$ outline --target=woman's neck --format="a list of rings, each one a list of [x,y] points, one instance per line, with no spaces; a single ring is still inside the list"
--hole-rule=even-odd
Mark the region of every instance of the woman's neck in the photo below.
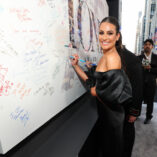
[[[111,49],[103,50],[103,54],[104,54],[117,53],[117,51],[116,47],[114,47]]]

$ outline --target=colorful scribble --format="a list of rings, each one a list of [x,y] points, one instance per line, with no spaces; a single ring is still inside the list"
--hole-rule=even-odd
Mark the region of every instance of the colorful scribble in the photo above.
[[[18,8],[20,9],[16,8],[11,8],[10,11],[10,13],[15,13],[18,19],[23,22],[26,21],[31,21],[32,20],[29,16],[28,14],[31,12],[27,9],[25,8]]]
[[[9,80],[7,80],[6,75],[7,77],[8,69],[9,68],[3,67],[1,64],[0,67],[0,96],[4,96],[15,95],[20,97],[20,99],[23,99],[24,96],[29,95],[29,94],[31,90],[31,88],[27,88],[24,82],[22,85],[22,83],[18,83],[16,84]]]
[[[43,42],[37,39],[31,39],[30,42],[34,45],[39,47],[43,46]]]
[[[6,54],[12,56],[13,55],[17,55],[18,54],[11,45],[5,38],[4,32],[1,30],[0,31],[0,42],[1,40],[0,44],[1,50],[0,48],[0,53]]]
[[[16,111],[14,111],[10,114],[10,118],[13,120],[15,120],[19,121],[25,126],[26,126],[29,120],[29,115],[28,111],[24,110],[22,107],[18,107],[14,110]]]
[[[0,82],[1,84],[4,80],[8,72],[8,68],[6,68],[1,65],[0,66]]]
[[[18,84],[14,86],[13,90],[11,92],[12,95],[19,96],[21,100],[22,99],[23,99],[24,96],[28,96],[30,94],[31,88],[27,89],[25,84],[19,83]]]
[[[45,5],[46,4],[45,0],[39,0],[38,5],[39,7],[40,5],[40,7]]]
[[[36,69],[37,69],[43,65],[45,65],[48,61],[49,63],[49,59],[46,54],[40,54],[40,51],[36,50],[35,50],[25,53],[24,59],[24,63],[27,68],[28,68],[28,63],[30,63],[31,68]]]
[[[48,3],[51,8],[55,8],[55,0],[47,0]]]
[[[14,29],[14,31],[13,29],[14,33],[39,33],[41,32],[37,29],[20,29],[22,30],[18,29]]]
[[[75,75],[75,73],[70,63],[67,61],[66,64],[65,68],[64,79],[62,85],[62,87],[61,88],[66,91],[67,91],[73,87],[73,82]]]
[[[6,78],[6,76],[8,72],[8,68],[6,68],[1,65],[0,66],[0,96],[4,95],[7,96],[9,95],[9,91],[13,85],[13,83],[7,80],[5,80]]]
[[[3,96],[8,96],[9,95],[9,91],[12,89],[13,83],[7,80],[5,81],[4,82],[1,86],[0,89],[0,96],[5,95]]]
[[[46,95],[50,95],[51,96],[54,92],[54,87],[48,82],[46,83],[40,87],[39,86],[38,90],[36,90],[34,94],[37,95],[35,94],[43,93],[41,94],[45,96]]]

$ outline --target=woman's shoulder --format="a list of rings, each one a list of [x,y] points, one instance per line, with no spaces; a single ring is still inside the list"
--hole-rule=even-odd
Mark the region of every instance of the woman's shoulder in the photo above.
[[[119,55],[117,54],[119,53],[113,53],[108,55],[107,54],[106,60],[106,64],[108,71],[114,69],[121,69],[121,59]]]
[[[111,53],[106,55],[105,55],[102,57],[101,58],[96,69],[97,72],[105,72],[111,70],[117,69],[121,69],[121,59],[119,55],[115,53]]]

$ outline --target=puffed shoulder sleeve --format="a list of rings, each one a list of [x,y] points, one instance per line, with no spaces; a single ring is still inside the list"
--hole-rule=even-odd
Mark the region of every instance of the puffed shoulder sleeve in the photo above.
[[[132,90],[131,85],[127,76],[124,71],[125,70],[117,69],[116,70],[112,70],[105,72],[95,72],[96,84],[96,92],[98,97],[103,103],[108,104],[117,104],[124,105],[130,103],[131,103],[132,99]]]

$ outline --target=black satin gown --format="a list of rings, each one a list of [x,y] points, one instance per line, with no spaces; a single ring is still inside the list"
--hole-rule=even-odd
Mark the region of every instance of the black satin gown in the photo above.
[[[98,112],[99,117],[97,121],[96,128],[97,132],[96,136],[97,146],[99,152],[99,156],[104,157],[122,157],[123,149],[123,136],[124,114],[124,105],[131,103],[132,99],[132,91],[130,83],[123,69],[115,69],[115,70],[111,70],[106,72],[94,72],[94,76],[96,80],[96,91],[98,98],[97,100]],[[97,156],[94,157],[98,157],[98,154]]]

